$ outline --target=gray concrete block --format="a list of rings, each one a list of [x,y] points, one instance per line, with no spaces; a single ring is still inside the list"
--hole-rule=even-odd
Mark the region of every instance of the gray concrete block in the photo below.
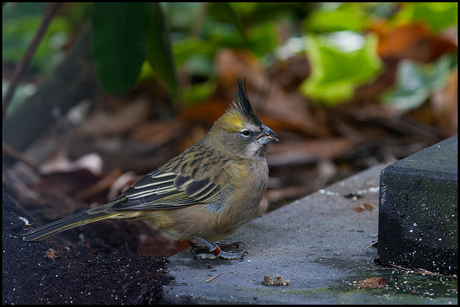
[[[385,265],[394,264],[410,268],[422,268],[432,271],[447,273],[457,273],[458,269],[458,136],[454,136],[428,148],[403,159],[388,166],[380,172],[379,238],[379,256],[381,263]]]

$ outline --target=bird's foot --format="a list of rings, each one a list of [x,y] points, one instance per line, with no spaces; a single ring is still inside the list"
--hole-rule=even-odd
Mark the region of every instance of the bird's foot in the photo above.
[[[236,242],[228,244],[223,244],[219,243],[219,245],[212,243],[201,237],[195,237],[196,239],[200,241],[204,244],[209,248],[209,251],[213,254],[196,254],[195,259],[205,260],[206,259],[213,259],[220,258],[230,260],[236,260],[241,259],[249,253],[246,251],[238,253],[226,252],[222,251],[220,246],[225,245],[223,246],[239,247],[240,244],[245,244],[242,242]]]

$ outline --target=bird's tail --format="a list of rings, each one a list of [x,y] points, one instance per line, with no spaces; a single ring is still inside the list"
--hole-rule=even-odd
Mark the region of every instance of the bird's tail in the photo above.
[[[113,204],[109,202],[109,204],[92,209],[82,212],[76,214],[56,221],[32,230],[22,234],[24,240],[29,241],[35,241],[40,240],[47,237],[64,231],[70,229],[98,221],[106,219],[113,218],[119,214],[114,212],[110,209]]]

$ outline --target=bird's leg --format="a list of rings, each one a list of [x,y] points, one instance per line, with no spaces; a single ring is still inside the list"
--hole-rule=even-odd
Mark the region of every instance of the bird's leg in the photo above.
[[[235,260],[243,258],[248,252],[245,251],[240,253],[231,253],[222,251],[220,247],[216,244],[211,243],[202,237],[195,236],[193,237],[203,243],[206,247],[208,247],[210,251],[213,254],[199,254],[195,256],[195,259],[210,259],[221,258],[231,260]]]

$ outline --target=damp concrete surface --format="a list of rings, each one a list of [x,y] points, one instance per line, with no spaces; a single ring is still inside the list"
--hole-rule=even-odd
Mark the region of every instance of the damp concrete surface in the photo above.
[[[386,165],[377,165],[345,180],[323,189],[245,224],[233,234],[225,238],[225,242],[245,242],[237,251],[245,250],[249,253],[241,260],[194,260],[195,251],[187,250],[171,257],[167,268],[175,280],[164,287],[163,303],[170,304],[434,304],[458,304],[457,279],[421,275],[381,266],[374,259],[378,257],[378,249],[371,244],[378,240],[379,173]],[[372,279],[380,282],[368,289],[360,289],[359,284]],[[280,286],[262,284],[266,276],[276,281],[277,274]]]

